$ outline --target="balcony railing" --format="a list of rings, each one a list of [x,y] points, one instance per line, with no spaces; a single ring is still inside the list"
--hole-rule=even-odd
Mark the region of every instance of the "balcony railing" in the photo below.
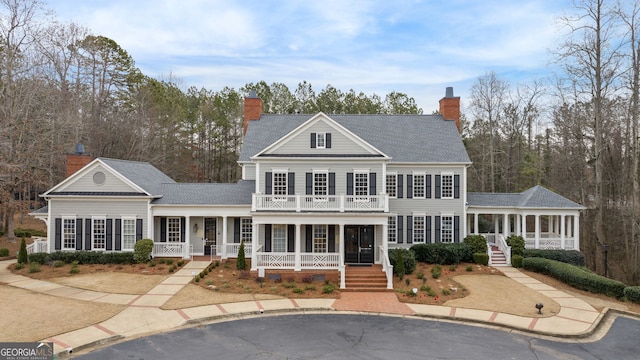
[[[294,211],[299,212],[322,211],[333,211],[337,212],[354,211],[388,211],[388,194],[362,196],[358,195],[329,195],[325,196],[305,195],[275,195],[253,194],[252,207],[252,211]]]

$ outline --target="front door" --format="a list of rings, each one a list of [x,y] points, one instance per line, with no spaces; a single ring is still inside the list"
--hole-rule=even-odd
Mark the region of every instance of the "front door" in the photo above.
[[[211,255],[212,250],[212,246],[216,246],[216,218],[204,218],[204,235],[205,239],[204,244],[204,255]],[[214,247],[213,251],[213,255],[217,255]]]
[[[361,263],[368,264],[373,263],[374,259],[374,225],[360,226],[355,226],[351,225],[349,226],[345,226],[345,263],[349,263],[356,264]]]

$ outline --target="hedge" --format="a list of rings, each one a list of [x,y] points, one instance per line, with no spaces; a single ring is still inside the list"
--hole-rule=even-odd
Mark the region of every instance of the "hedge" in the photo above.
[[[416,244],[409,249],[414,252],[417,261],[432,264],[443,264],[447,265],[452,264],[457,264],[463,262],[473,262],[473,253],[468,244],[462,243],[434,243],[432,244]]]
[[[0,248],[0,257],[8,257],[9,255],[9,249],[7,248]]]
[[[482,252],[486,253],[487,251],[487,239],[482,235],[469,235],[464,238],[463,243],[468,244],[471,249],[472,253],[482,253]]]
[[[489,260],[489,256],[487,253],[481,252],[479,253],[473,253],[473,259],[474,263],[484,265],[488,265]]]
[[[522,256],[525,248],[525,241],[523,237],[521,236],[513,235],[509,235],[506,240],[506,244],[511,248],[511,254],[512,256],[517,255]]]
[[[512,255],[511,260],[511,265],[515,268],[522,268],[523,264],[523,256],[519,255]]]
[[[410,251],[406,249],[399,248],[397,249],[389,249],[388,254],[391,266],[394,266],[394,274],[399,275],[396,271],[397,267],[396,264],[399,251],[402,252],[402,256],[404,265],[404,274],[401,275],[410,274],[415,270],[416,264],[416,260],[414,252]]]
[[[14,235],[17,237],[26,237],[31,238],[29,237],[37,236],[46,237],[47,235],[46,231],[39,230],[33,229],[28,229],[16,228],[14,231]]]
[[[629,286],[624,289],[624,294],[627,299],[632,302],[640,304],[640,286]]]
[[[65,263],[71,263],[76,261],[80,264],[133,264],[135,263],[132,252],[108,252],[86,251],[82,251],[64,252],[58,251],[47,255],[48,255],[42,263],[48,263],[58,261],[62,261]],[[36,254],[32,254],[30,259]]]
[[[582,252],[575,250],[554,250],[532,249],[525,249],[523,255],[526,258],[534,257],[543,258],[547,259],[554,260],[578,266],[585,266],[585,260],[584,255]]]
[[[622,283],[593,273],[583,268],[569,264],[549,259],[532,257],[523,259],[523,265],[524,269],[545,274],[553,277],[567,284],[579,289],[614,297],[620,298],[624,295],[625,285]]]

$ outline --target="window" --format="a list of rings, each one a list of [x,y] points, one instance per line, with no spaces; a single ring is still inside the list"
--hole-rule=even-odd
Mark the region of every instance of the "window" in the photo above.
[[[63,249],[75,249],[76,245],[76,218],[62,218],[62,237]]]
[[[386,177],[386,192],[390,198],[396,198],[397,196],[397,174],[387,174]]]
[[[98,218],[94,217],[92,220],[92,250],[104,250],[106,246],[106,218]]]
[[[241,234],[240,238],[242,242],[247,243],[251,243],[252,241],[252,219],[250,218],[241,218]]]
[[[425,216],[423,215],[415,215],[413,218],[413,239],[414,243],[424,243],[425,241]]]
[[[425,174],[414,174],[413,179],[413,197],[416,198],[425,198]]]
[[[133,250],[135,245],[136,239],[135,227],[136,223],[136,218],[122,218],[122,250]]]
[[[451,216],[442,216],[441,219],[441,241],[444,243],[449,243],[453,242],[453,217]]]
[[[326,148],[326,141],[325,133],[316,133],[316,148]]]
[[[273,175],[273,195],[287,195],[287,172],[274,172]]]
[[[167,218],[167,241],[170,242],[179,242],[181,241],[180,236],[181,238],[181,218],[177,217],[171,217]]]
[[[444,199],[453,199],[453,175],[449,174],[450,175],[442,175],[442,183],[441,187],[442,195],[441,197]]]
[[[313,175],[314,179],[313,188],[313,194],[317,196],[325,196],[328,194],[327,187],[328,181],[327,183],[328,173],[326,172],[314,172]]]
[[[287,238],[287,225],[283,224],[274,224],[272,227],[272,232],[273,232],[272,236],[273,252],[286,252]]]
[[[369,175],[368,172],[354,172],[354,196],[368,196],[369,185],[368,182]]]
[[[327,225],[313,225],[313,253],[327,253]]]
[[[388,217],[388,242],[392,243],[396,243],[397,241],[397,217],[395,216],[392,216]]]

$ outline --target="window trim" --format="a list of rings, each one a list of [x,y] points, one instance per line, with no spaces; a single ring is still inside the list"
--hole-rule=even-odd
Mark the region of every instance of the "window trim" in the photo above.
[[[326,149],[326,132],[316,132],[316,144],[315,142],[316,147],[314,148],[319,149]],[[322,147],[320,144],[320,139],[322,139]]]
[[[426,172],[414,172],[412,177],[413,186],[412,187],[412,194],[414,199],[426,199],[427,182],[426,178],[427,180]],[[417,186],[416,181],[419,178],[423,179],[422,180],[422,185],[419,187]],[[417,189],[421,189],[422,190],[422,194],[423,195],[419,196],[416,195]]]
[[[250,217],[244,217],[240,218],[240,238],[241,244],[243,241],[246,245],[248,243],[252,243],[253,235],[253,225],[252,218]],[[248,241],[246,238],[248,235]],[[250,225],[247,225],[247,221],[248,223]]]
[[[449,200],[450,199],[454,199],[454,188],[455,184],[454,173],[441,173],[440,182],[440,198]],[[445,192],[445,180],[444,182],[445,177],[447,177],[451,179],[450,186],[449,185],[448,188],[450,192],[450,196],[444,196]]]
[[[440,242],[443,243],[454,243],[454,231],[455,233],[454,224],[454,214],[450,213],[445,213],[447,214],[441,214],[440,217]],[[450,219],[450,229],[445,229],[445,218]],[[444,241],[445,237],[445,231],[448,231],[449,235],[450,236],[449,241]]]
[[[385,183],[385,191],[390,199],[396,199],[398,194],[398,176],[397,172],[389,172],[386,174]],[[389,192],[389,178],[392,177],[394,182],[393,188],[394,192],[392,196]]]
[[[272,178],[271,193],[274,201],[287,201],[288,191],[288,170],[274,169],[272,172]],[[284,175],[284,185],[276,185],[276,176]],[[276,189],[280,190],[281,193],[282,187],[284,188],[284,194],[279,193],[279,194],[276,193]]]
[[[363,170],[353,170],[353,195],[355,201],[369,201],[370,177],[370,170],[367,169]],[[364,175],[366,180],[366,184],[364,187],[366,191],[366,194],[358,194],[358,185],[357,179],[358,175]]]
[[[136,240],[136,222],[137,218],[134,216],[122,216],[121,219],[121,251],[134,251]],[[132,234],[127,234],[125,231],[125,223],[128,221],[133,221]],[[132,245],[129,249],[124,245],[127,244],[126,239],[126,235],[133,236],[133,241]]]
[[[422,213],[413,213],[413,218],[412,241],[413,243],[422,244],[426,243],[427,236],[426,235],[427,224],[426,221],[426,214]],[[416,221],[421,219],[422,223],[422,227],[418,228]],[[419,241],[416,240],[420,234],[418,231],[421,231],[421,240]]]
[[[396,215],[391,215],[393,216],[388,216],[387,223],[387,242],[390,243],[396,244],[397,243],[398,235],[398,216]],[[393,227],[390,222],[393,218]]]
[[[324,202],[328,201],[329,191],[329,171],[324,169],[320,170],[312,170],[312,192],[313,200],[316,201]],[[324,190],[325,194],[317,194],[316,191],[318,187],[316,180],[316,175],[324,175]]]
[[[107,230],[106,225],[107,227],[106,216],[91,216],[91,251],[106,251],[107,234]],[[101,248],[96,246],[98,240],[96,235],[100,235],[100,234],[96,232],[96,221],[103,221],[103,231],[102,233],[103,239],[102,238],[103,243]]]
[[[277,253],[285,253],[287,252],[287,248],[288,234],[287,224],[272,224],[271,229],[272,234],[271,235],[271,240],[272,252]],[[283,251],[277,251],[276,244],[276,240],[279,240],[277,241],[283,240]],[[281,239],[276,237],[276,230],[278,229],[283,229],[284,237]]]
[[[61,243],[61,250],[76,250],[76,245],[77,247],[76,240],[77,226],[77,222],[78,220],[76,216],[62,216],[61,219],[61,228],[62,226],[61,232],[62,236]],[[70,247],[65,246],[65,245],[67,241],[66,237],[67,235],[71,235],[71,233],[66,233],[65,230],[65,221],[67,220],[73,220],[73,228],[72,241],[73,245],[74,246]]]
[[[180,243],[181,241],[181,232],[182,222],[181,217],[167,217],[166,226],[166,242],[169,243]],[[171,230],[171,224],[173,221],[177,221],[177,231],[175,230]],[[175,240],[171,240],[177,233],[177,241]]]
[[[324,224],[313,224],[312,227],[312,253],[328,253],[328,225]],[[325,237],[319,237],[317,231],[318,230],[322,230],[323,234],[319,234]],[[322,251],[317,251],[317,247],[325,249]],[[318,249],[321,250],[323,249]]]

